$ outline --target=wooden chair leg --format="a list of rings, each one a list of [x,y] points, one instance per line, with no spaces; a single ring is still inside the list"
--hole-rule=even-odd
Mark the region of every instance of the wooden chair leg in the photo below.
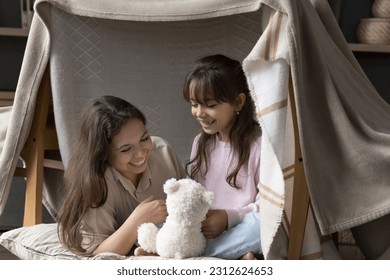
[[[43,77],[37,94],[37,98],[35,110],[31,127],[25,146],[22,152],[22,156],[25,162],[26,168],[25,174],[26,178],[26,193],[23,225],[26,226],[38,224],[42,222],[42,202],[43,180],[44,145],[46,124],[51,95],[49,72],[47,68]]]
[[[294,130],[295,152],[295,162],[294,183],[291,218],[289,239],[288,252],[288,259],[296,260],[300,259],[306,224],[310,200],[306,178],[304,170],[303,160],[301,152],[298,124],[297,122],[296,107],[291,77],[290,75],[289,88],[289,95],[291,103],[292,114]]]

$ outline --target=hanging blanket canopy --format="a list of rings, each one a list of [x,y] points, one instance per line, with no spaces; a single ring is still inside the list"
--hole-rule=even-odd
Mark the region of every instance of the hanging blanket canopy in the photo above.
[[[314,256],[321,251],[316,225],[318,223],[321,234],[325,235],[373,220],[390,212],[390,108],[372,86],[349,49],[326,1],[316,0],[289,1],[285,0],[192,0],[184,1],[164,0],[118,0],[114,1],[94,0],[36,0],[35,12],[11,114],[3,118],[9,123],[1,149],[0,164],[0,214],[4,209],[17,161],[30,129],[39,85],[45,71],[50,64],[50,72],[54,112],[61,155],[66,166],[73,139],[78,127],[80,113],[85,104],[93,97],[109,94],[125,98],[142,109],[148,117],[150,132],[166,138],[173,146],[184,163],[188,159],[192,138],[197,132],[197,127],[181,94],[185,74],[189,71],[194,60],[201,55],[221,53],[242,61],[257,109],[257,116],[263,129],[260,194],[262,247],[266,258],[285,258],[294,175],[294,140],[288,91],[290,78],[295,97],[301,147],[312,207],[308,218],[303,254]],[[46,186],[45,206],[55,215],[58,201],[58,185]]]

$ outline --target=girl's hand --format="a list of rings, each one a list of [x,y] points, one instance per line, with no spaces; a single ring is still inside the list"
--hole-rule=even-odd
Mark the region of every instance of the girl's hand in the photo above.
[[[131,215],[135,222],[139,225],[143,223],[149,222],[157,224],[163,223],[166,219],[167,215],[167,211],[166,207],[165,200],[159,199],[161,200],[153,200],[153,196],[150,196],[139,204],[135,209]]]
[[[209,210],[206,216],[206,218],[202,223],[202,231],[206,239],[213,239],[220,235],[221,233],[227,229],[228,223],[228,219],[227,214],[225,210],[217,209],[219,210]]]

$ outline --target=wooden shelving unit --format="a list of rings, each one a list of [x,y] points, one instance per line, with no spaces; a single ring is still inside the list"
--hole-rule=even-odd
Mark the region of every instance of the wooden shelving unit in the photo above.
[[[390,53],[390,45],[384,45],[366,44],[355,43],[351,43],[347,45],[349,45],[352,51],[357,52],[362,52],[381,53]]]
[[[15,7],[20,10],[20,25],[16,25],[16,23],[12,21],[7,24],[6,20],[1,22],[6,24],[6,26],[0,26],[0,37],[12,37],[27,38],[28,36],[33,14],[33,8],[34,0],[20,0],[16,1],[12,0],[8,0],[3,2],[2,7],[4,13],[10,12],[12,15],[15,11]],[[0,90],[0,107],[12,106],[14,101],[15,91],[8,86],[3,86]],[[15,44],[19,44],[25,40],[15,40],[11,38],[11,42],[16,41]],[[7,65],[1,65],[1,71],[7,71]],[[14,52],[21,51],[20,46]],[[8,76],[5,78],[4,76],[1,78],[6,79],[10,77]],[[4,60],[4,57],[2,57],[2,64]],[[10,17],[7,17],[9,22]],[[13,58],[18,57],[14,56]]]
[[[9,91],[0,91],[0,107],[11,106],[13,105],[13,103],[15,92]]]
[[[0,36],[17,37],[28,37],[29,30],[25,28],[20,28],[4,27],[0,27]],[[13,105],[13,103],[15,92],[13,91],[0,91],[0,107],[11,106]]]
[[[23,37],[27,37],[29,32],[29,30],[24,28],[16,28],[0,27],[0,36],[8,36]]]

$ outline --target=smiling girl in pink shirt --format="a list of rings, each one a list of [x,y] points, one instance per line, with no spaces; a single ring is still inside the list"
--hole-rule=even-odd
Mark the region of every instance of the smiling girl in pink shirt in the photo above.
[[[216,200],[203,223],[202,231],[208,240],[205,255],[228,259],[255,259],[261,254],[260,235],[259,206],[256,202],[258,192],[260,156],[261,130],[259,125],[255,119],[254,104],[249,93],[245,75],[239,62],[222,55],[212,55],[198,59],[194,68],[186,77],[183,94],[185,99],[191,104],[191,113],[200,124],[203,131],[194,139],[190,161],[187,165],[187,171],[189,176],[202,184],[216,195]]]

